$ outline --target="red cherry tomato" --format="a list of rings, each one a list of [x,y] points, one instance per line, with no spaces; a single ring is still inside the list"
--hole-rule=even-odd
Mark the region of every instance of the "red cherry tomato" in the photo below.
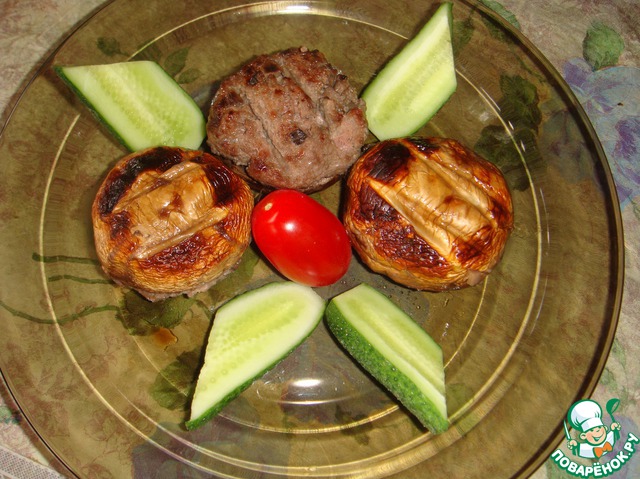
[[[268,194],[255,206],[252,216],[252,233],[258,247],[270,263],[283,275],[293,281],[313,287],[329,285],[339,280],[347,271],[351,257],[351,245],[345,229],[339,219],[325,207],[307,195],[293,190],[277,190]]]

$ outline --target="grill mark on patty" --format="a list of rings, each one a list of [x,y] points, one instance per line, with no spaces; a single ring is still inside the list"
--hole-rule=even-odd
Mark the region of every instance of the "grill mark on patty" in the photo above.
[[[321,188],[343,173],[359,157],[359,148],[365,141],[367,133],[364,105],[348,82],[347,77],[339,72],[319,51],[294,48],[277,53],[258,57],[222,82],[219,92],[213,99],[208,127],[208,143],[213,151],[223,156],[248,178],[269,187],[298,189],[310,192]],[[228,103],[231,94],[241,101],[237,107]],[[357,145],[346,149],[345,145]]]
[[[238,92],[236,89],[236,94],[240,93],[245,103],[248,107],[253,117],[260,125],[263,137],[269,144],[271,153],[277,153],[270,158],[277,163],[274,168],[272,164],[271,170],[279,171],[287,171],[288,167],[288,163],[286,159],[287,155],[277,144],[269,131],[269,125],[268,118],[257,113],[254,107],[257,103],[252,100],[245,90]],[[263,67],[263,71],[268,71],[278,84],[284,85],[285,82],[290,81],[300,88],[305,95],[305,97],[311,104],[315,106],[313,100],[291,74],[282,62],[281,57],[276,57],[273,62],[266,62]],[[266,80],[268,76],[264,75],[262,79]],[[262,168],[267,168],[264,164]],[[252,76],[260,75],[257,73]],[[257,81],[254,86],[258,83]]]
[[[254,118],[260,126],[263,137],[269,145],[271,153],[276,152],[278,156],[273,156],[270,158],[278,163],[276,170],[280,170],[287,167],[282,153],[274,143],[268,130],[266,124],[258,113],[254,110],[254,102],[252,102],[244,90],[240,92],[235,92],[243,98],[244,103],[248,108]],[[266,165],[262,164],[263,170],[267,168]],[[252,158],[251,163],[255,162],[256,158]]]

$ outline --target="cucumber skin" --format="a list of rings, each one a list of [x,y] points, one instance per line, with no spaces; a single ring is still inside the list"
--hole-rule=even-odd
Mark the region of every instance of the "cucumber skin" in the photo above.
[[[228,404],[248,388],[258,379],[263,376],[292,353],[301,344],[302,344],[313,331],[313,330],[293,348],[284,355],[278,360],[272,364],[267,366],[263,371],[239,386],[228,394],[221,400],[203,414],[196,418],[185,422],[185,426],[187,430],[193,430],[201,426],[217,415]]]
[[[77,87],[68,77],[65,72],[65,66],[56,65],[52,68],[58,76],[78,98],[85,107],[89,110],[91,114],[116,140],[130,151],[132,152],[140,150],[132,145],[124,138],[120,134],[114,126],[101,115],[94,105]],[[203,142],[205,134],[206,122],[203,122]],[[186,97],[190,97],[189,96],[176,82],[176,85],[181,89]],[[175,81],[169,74],[165,72],[168,78]],[[168,145],[171,146],[180,146],[178,145]]]
[[[259,377],[265,374],[274,367],[278,363],[276,363],[263,371],[261,374],[241,385],[233,391],[202,415],[197,418],[185,422],[185,426],[187,430],[193,430],[201,426],[215,416],[228,404],[245,390]]]
[[[370,124],[369,129],[376,137],[380,141],[392,138],[409,136],[415,134],[422,128],[440,111],[453,95],[457,89],[457,81],[454,76],[453,83],[449,85],[447,90],[443,90],[439,92],[439,99],[432,104],[439,103],[438,107],[432,110],[430,114],[424,116],[421,120],[414,122],[414,126],[410,130],[405,126],[401,127],[405,130],[401,133],[390,133],[385,129],[378,129],[375,125],[378,120],[374,117],[366,117]],[[453,5],[451,2],[444,2],[436,11],[433,16],[422,28],[415,37],[410,40],[385,66],[370,82],[363,90],[361,97],[367,103],[373,103],[369,96],[377,94],[372,92],[378,87],[377,85],[385,75],[385,70],[395,70],[399,69],[396,65],[400,63],[406,54],[407,48],[421,36],[431,20],[441,11],[446,11],[449,24],[449,30],[453,35],[453,17],[452,13]],[[370,108],[368,108],[366,113],[371,114]],[[387,72],[387,76],[394,75]],[[451,53],[453,58],[453,49]]]
[[[436,412],[437,408],[411,381],[369,343],[344,317],[337,305],[330,301],[325,311],[326,322],[329,328],[340,343],[357,362],[387,389],[419,420],[421,424],[435,434],[441,433],[447,430],[449,426],[449,421]]]
[[[53,68],[56,73],[69,88],[88,109],[93,117],[102,125],[106,128],[111,135],[120,143],[126,147],[130,151],[134,151],[132,147],[120,135],[111,124],[104,119],[95,109],[93,105],[66,75],[62,66],[54,66]]]
[[[187,430],[193,430],[203,425],[216,415],[227,405],[249,387],[258,379],[271,370],[278,364],[285,359],[294,351],[317,329],[313,327],[308,334],[304,337],[290,350],[273,363],[267,366],[258,374],[248,380],[230,392],[222,399],[204,413],[198,417],[190,420],[185,421],[185,426]],[[235,300],[245,295],[252,293],[252,289],[234,298]],[[321,312],[316,321],[316,328],[322,318],[323,313]]]
[[[285,359],[303,343],[313,331],[313,330],[305,337],[293,348],[284,355],[278,360],[272,364],[268,365],[263,371],[239,386],[228,394],[221,400],[203,414],[196,418],[185,422],[185,426],[187,430],[193,430],[201,426],[215,416],[227,405],[253,384],[258,379],[274,368],[278,364]]]
[[[222,411],[224,407],[236,398],[252,385],[257,380],[266,374],[283,361],[303,343],[314,331],[313,329],[309,334],[302,339],[296,346],[286,353],[274,363],[267,366],[264,370],[236,388],[219,401],[205,413],[196,418],[188,420],[184,424],[187,430],[191,431],[201,426]]]

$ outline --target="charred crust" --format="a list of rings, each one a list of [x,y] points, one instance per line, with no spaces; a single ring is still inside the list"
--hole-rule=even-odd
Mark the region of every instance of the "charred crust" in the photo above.
[[[299,145],[303,144],[307,137],[307,134],[302,130],[298,128],[289,133],[289,136],[291,140],[295,145]]]
[[[390,260],[412,265],[418,268],[442,268],[447,266],[447,261],[439,254],[423,239],[418,235],[410,224],[400,224],[395,227],[380,228],[379,239],[375,247]]]
[[[269,73],[275,73],[281,70],[280,66],[276,63],[272,61],[265,61],[263,67],[264,72]]]
[[[178,148],[161,147],[128,155],[120,161],[104,181],[93,204],[92,213],[95,241],[99,259],[105,272],[119,284],[133,288],[152,301],[182,294],[192,294],[205,289],[234,268],[250,241],[250,219],[253,201],[249,186],[217,157],[208,153]],[[180,163],[191,163],[177,166],[176,171],[161,175]]]
[[[432,154],[439,146],[429,138],[413,137],[406,140],[424,155],[428,156]]]
[[[113,210],[122,196],[135,178],[124,178],[120,176],[112,179],[105,185],[104,191],[100,195],[98,199],[98,211],[101,217],[104,217],[110,214]]]
[[[219,95],[216,96],[215,102],[216,108],[211,108],[208,120],[211,126],[218,128],[222,122],[224,115],[225,110],[228,115],[232,115],[233,109],[238,108],[244,103],[243,97],[235,91],[223,91],[219,90]]]
[[[358,206],[349,212],[352,216],[353,222],[362,227],[362,231],[366,231],[372,240],[378,253],[389,260],[402,262],[406,264],[412,264],[418,267],[443,267],[447,262],[423,239],[418,235],[412,225],[407,222],[398,212],[398,211],[381,198],[369,185],[365,185],[359,191],[357,201]]]
[[[184,269],[193,267],[201,256],[200,252],[204,250],[207,245],[207,241],[201,233],[197,233],[175,245],[169,247],[144,260],[140,260],[140,264],[143,269],[148,269],[168,271],[183,271]]]
[[[398,220],[400,216],[398,212],[378,195],[369,185],[363,185],[358,192],[358,200],[360,207],[353,212],[363,221],[378,223],[392,223]]]
[[[203,167],[208,180],[215,192],[216,200],[216,205],[223,205],[233,201],[236,196],[236,190],[239,185],[231,171],[222,165],[216,165],[208,164]]]
[[[253,74],[251,74],[247,80],[247,85],[252,86],[254,86],[258,84],[259,83],[259,79],[258,72],[253,72]]]
[[[443,291],[474,285],[489,273],[501,258],[504,246],[513,227],[513,207],[507,184],[498,168],[454,140],[438,138],[405,138],[383,141],[367,149],[356,163],[349,174],[344,215],[344,222],[354,247],[364,262],[376,272],[384,274],[403,285],[420,290]],[[419,181],[415,175],[423,175]]]
[[[126,211],[121,211],[111,216],[108,223],[109,225],[110,236],[111,240],[116,240],[127,232],[130,226],[130,214]]]
[[[369,170],[370,177],[381,182],[388,183],[394,182],[403,177],[408,173],[408,163],[413,157],[412,151],[403,144],[398,142],[384,142],[378,149],[371,151],[363,165],[365,169]]]
[[[241,105],[244,102],[242,96],[235,91],[231,90],[218,97],[217,100],[218,104],[225,108],[228,107]]]
[[[111,213],[121,198],[131,186],[137,177],[145,171],[153,170],[163,172],[169,169],[182,161],[182,156],[172,148],[159,147],[155,148],[151,148],[139,154],[133,155],[126,161],[122,164],[118,166],[109,174],[102,192],[98,200],[98,210],[101,216],[106,216]]]

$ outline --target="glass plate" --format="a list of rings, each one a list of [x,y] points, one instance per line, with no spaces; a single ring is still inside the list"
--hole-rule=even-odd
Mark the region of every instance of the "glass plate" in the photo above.
[[[188,432],[182,427],[214,308],[238,293],[278,278],[251,249],[234,275],[199,296],[151,304],[107,280],[96,263],[89,208],[99,184],[113,164],[126,153],[52,72],[52,65],[91,64],[138,59],[155,59],[206,109],[217,81],[259,54],[302,45],[322,51],[360,90],[383,64],[433,13],[436,3],[396,0],[238,2],[234,1],[115,0],[79,28],[48,61],[23,94],[1,137],[0,216],[2,220],[0,365],[11,390],[31,424],[57,456],[79,477],[240,477],[244,478],[315,477],[509,477],[530,475],[562,438],[562,419],[571,404],[593,391],[613,339],[620,303],[623,269],[621,220],[611,177],[603,151],[575,98],[546,60],[522,36],[475,2],[456,1],[454,31],[459,86],[457,92],[420,134],[454,137],[499,165],[511,186],[515,207],[515,227],[500,265],[481,285],[461,291],[440,294],[411,292],[367,271],[355,259],[345,280],[318,291],[327,298],[365,280],[397,300],[443,347],[451,430],[438,436],[426,432],[337,346],[323,325],[303,345],[226,407],[220,415],[197,431]],[[325,203],[336,206],[340,184],[316,195]]]

